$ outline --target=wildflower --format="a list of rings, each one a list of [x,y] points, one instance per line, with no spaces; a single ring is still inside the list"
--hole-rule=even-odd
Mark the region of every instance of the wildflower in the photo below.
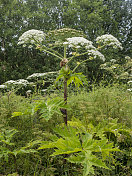
[[[31,93],[32,91],[31,90],[27,90],[26,93]]]
[[[116,67],[114,66],[110,67],[113,69],[116,69]]]
[[[117,61],[115,59],[111,59],[110,62],[115,63]]]
[[[46,89],[42,89],[41,92],[46,92],[48,90]]]
[[[117,39],[113,36],[109,34],[105,34],[105,35],[100,36],[96,38],[96,42],[100,44],[101,43],[108,46],[112,46],[114,48],[120,48],[122,50],[123,49],[120,42],[117,40],[119,39]]]
[[[132,82],[132,80],[131,80],[126,83],[131,84]]]
[[[132,90],[132,88],[126,90],[129,91],[131,92]]]
[[[26,45],[27,44],[31,44],[30,47],[31,49],[32,44],[39,43],[41,43],[45,38],[45,33],[44,35],[43,31],[36,30],[32,29],[33,30],[29,30],[22,34],[22,35],[19,39],[18,45],[24,44],[23,45],[24,48]]]
[[[68,45],[68,42],[64,42],[63,45]]]
[[[127,60],[128,60],[132,59],[128,56],[125,56],[126,61]]]

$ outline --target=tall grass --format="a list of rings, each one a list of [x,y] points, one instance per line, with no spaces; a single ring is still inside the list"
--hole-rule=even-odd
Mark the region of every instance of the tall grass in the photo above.
[[[70,95],[69,98],[69,102],[71,109],[69,112],[70,117],[74,116],[82,119],[87,121],[91,121],[91,120],[95,123],[99,121],[108,118],[115,118],[119,120],[117,121],[124,123],[128,126],[131,127],[132,123],[132,94],[126,91],[125,91],[120,87],[116,85],[112,86],[106,86],[108,87],[101,86],[97,87],[93,87],[92,91],[88,92],[82,92],[84,91],[79,92],[76,96],[74,95]]]

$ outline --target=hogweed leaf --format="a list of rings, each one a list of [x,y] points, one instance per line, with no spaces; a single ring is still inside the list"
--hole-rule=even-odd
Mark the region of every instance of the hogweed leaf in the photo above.
[[[88,83],[87,82],[86,76],[85,76],[81,73],[72,73],[67,81],[67,85],[74,83],[76,85],[74,86],[80,87],[81,86],[85,86],[83,85]]]
[[[55,146],[56,142],[52,142],[44,141],[40,146],[38,149],[38,150],[51,148],[55,148]]]

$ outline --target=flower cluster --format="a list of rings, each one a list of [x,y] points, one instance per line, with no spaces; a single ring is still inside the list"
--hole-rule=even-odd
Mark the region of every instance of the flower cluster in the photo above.
[[[126,83],[131,84],[132,84],[132,80],[131,80]]]
[[[10,80],[6,82],[5,81],[5,85],[13,85],[11,84],[16,85],[21,85],[25,86],[29,84],[29,82],[28,81],[23,79],[21,79],[14,81],[15,80]]]
[[[90,46],[90,48],[91,48],[95,47],[92,45],[92,42],[82,37],[70,37],[72,38],[67,38],[67,42],[62,43],[65,44],[69,45],[69,47],[78,48],[80,48],[82,46],[88,46],[86,47]]]
[[[44,73],[35,73],[27,77],[28,80],[33,78],[37,78],[44,77],[44,76],[52,74],[53,75],[59,73],[57,72],[48,72]]]
[[[126,90],[132,92],[132,88],[128,89]]]
[[[115,63],[117,61],[115,59],[111,59],[110,61],[111,63]]]
[[[0,85],[0,89],[6,89],[8,87],[5,85]]]
[[[103,54],[102,54],[97,50],[88,50],[88,54],[89,56],[93,56],[95,58],[99,57],[101,60],[105,61],[105,58]]]
[[[46,74],[44,73],[35,73],[27,77],[27,79],[37,78],[42,77]]]
[[[97,43],[109,46],[111,46],[116,49],[116,48],[120,48],[122,50],[123,49],[120,42],[113,36],[109,34],[105,34],[105,35],[100,36],[96,38],[96,41]]]
[[[42,32],[44,31],[37,30],[31,29],[33,30],[29,30],[22,34],[22,35],[19,39],[19,40],[18,44],[21,45],[22,44],[24,48],[26,45],[27,44],[31,44],[29,47],[31,48],[33,43],[34,45],[36,42],[40,43],[44,40],[45,36],[46,35]]]

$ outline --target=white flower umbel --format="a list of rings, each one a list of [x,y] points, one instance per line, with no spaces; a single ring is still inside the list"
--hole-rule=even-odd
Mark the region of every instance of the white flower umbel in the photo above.
[[[113,36],[109,34],[105,34],[105,35],[100,36],[96,38],[96,42],[100,44],[100,45],[104,44],[102,45],[112,46],[114,48],[120,48],[122,50],[123,49],[121,43],[117,40],[119,39],[117,39]]]
[[[37,78],[41,77],[40,78],[50,74],[54,74],[52,75],[59,73],[57,72],[48,72],[44,73],[35,73],[27,77],[27,79]]]
[[[13,84],[17,81],[12,80],[8,80],[10,81],[5,82],[5,84]]]
[[[25,86],[29,84],[29,82],[28,81],[23,79],[21,79],[14,81],[15,80],[10,80],[6,82],[5,81],[5,85],[21,85]]]
[[[105,61],[105,59],[104,55],[97,50],[88,50],[88,55],[91,56],[95,58],[99,57],[101,60]]]
[[[35,73],[27,77],[27,79],[37,78],[42,77],[47,74],[45,73]]]
[[[82,37],[73,37],[71,38],[67,38],[67,42],[62,43],[64,44],[68,44],[70,46],[68,47],[79,48],[83,46],[89,46],[94,47],[92,44],[92,42]]]
[[[20,80],[17,80],[15,84],[19,84],[26,85],[30,83],[28,81],[23,79],[18,79]]]
[[[33,43],[34,45],[36,42],[41,43],[43,40],[44,42],[45,36],[45,35],[43,31],[32,29],[33,30],[29,30],[22,34],[22,35],[19,39],[18,45],[21,45],[22,44],[24,48],[26,45],[26,44],[30,44],[29,47],[31,48]]]
[[[6,89],[8,87],[5,85],[0,85],[0,89]]]

